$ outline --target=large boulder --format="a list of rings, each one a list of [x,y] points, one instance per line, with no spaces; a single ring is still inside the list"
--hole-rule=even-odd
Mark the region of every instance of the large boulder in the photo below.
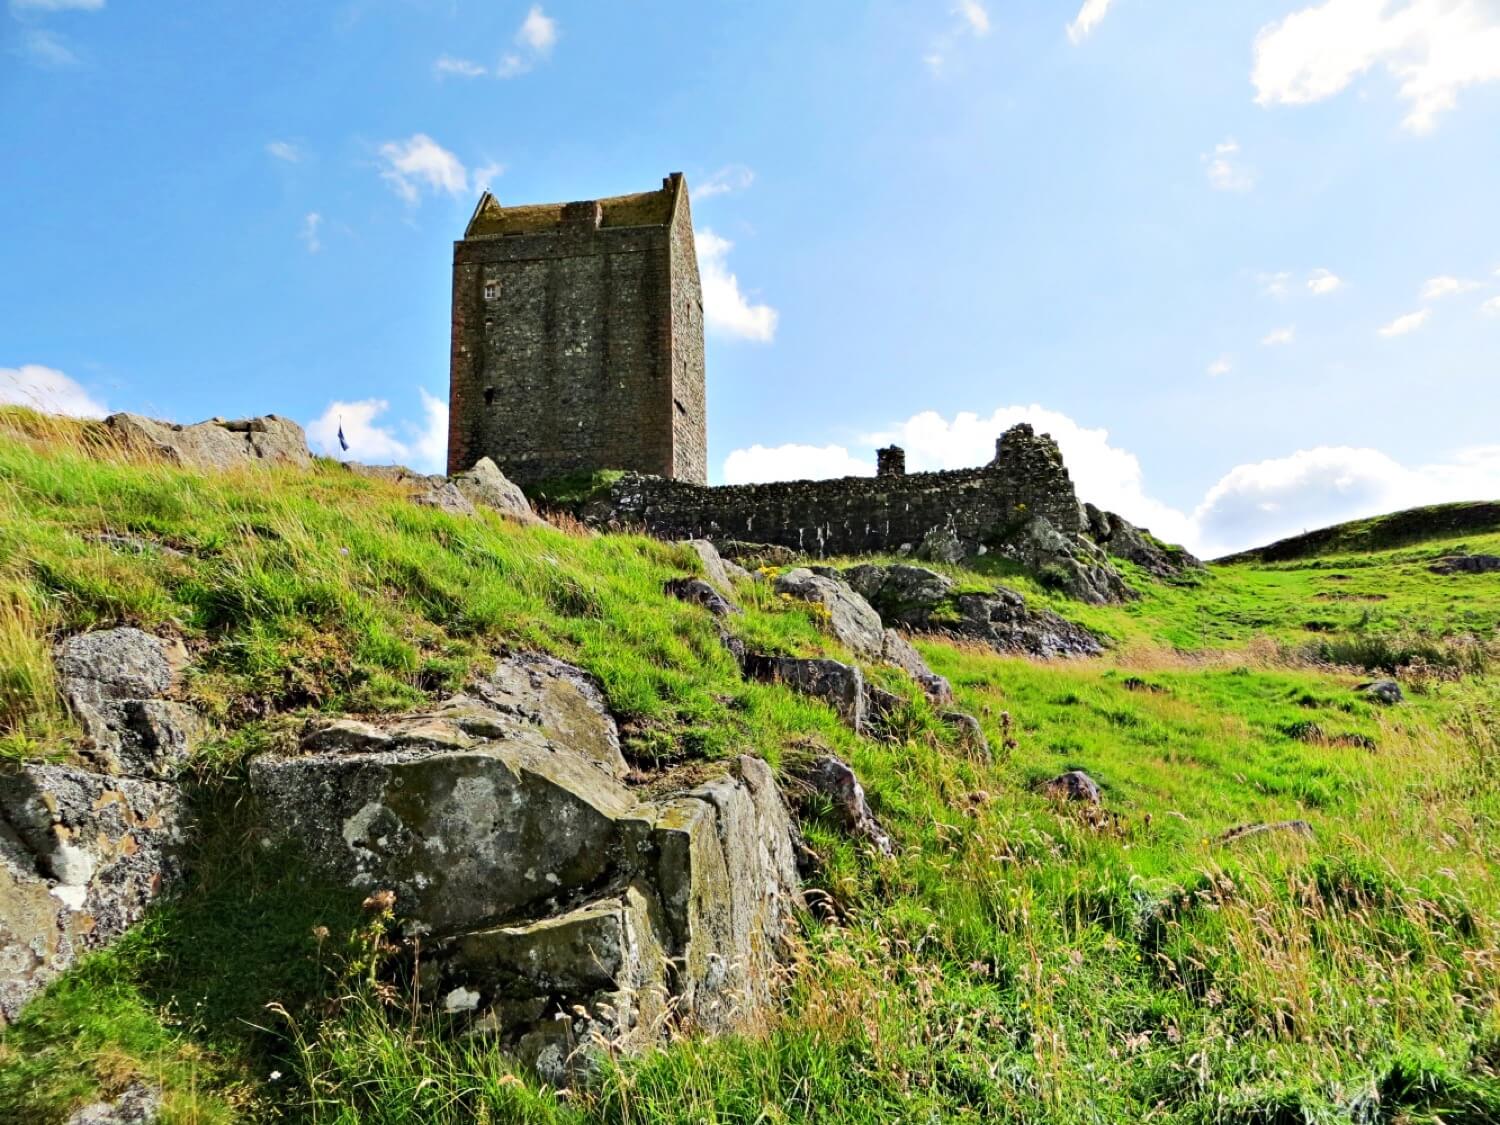
[[[1082,535],[1063,533],[1045,517],[1038,515],[1028,520],[1001,546],[1001,553],[1033,571],[1042,583],[1060,590],[1078,600],[1093,604],[1106,604],[1124,601],[1136,596],[1109,562],[1103,550]]]
[[[1484,554],[1458,555],[1445,557],[1430,566],[1431,572],[1442,575],[1500,573],[1500,556]]]
[[[472,517],[476,515],[476,510],[470,499],[452,481],[444,481],[412,496],[412,503],[457,516]]]
[[[806,568],[796,568],[777,575],[773,589],[780,595],[812,603],[821,607],[829,629],[855,655],[865,659],[879,659],[883,650],[884,630],[881,617],[867,601],[842,580],[813,572]]]
[[[106,772],[130,777],[169,778],[177,773],[203,733],[203,722],[188,704],[168,698],[187,655],[179,642],[163,640],[131,626],[76,634],[57,645],[55,660],[60,690],[89,738],[83,753]]]
[[[682,541],[681,545],[692,551],[701,562],[706,579],[719,593],[730,599],[734,596],[734,579],[749,578],[748,572],[738,564],[722,557],[712,542],[705,539],[691,539]]]
[[[105,776],[65,766],[29,764],[0,772],[0,1025],[14,1018],[25,1001],[84,952],[107,945],[133,924],[177,872],[175,854],[186,830],[186,813],[176,788],[159,782]]]
[[[592,695],[545,657],[510,658],[509,669],[443,706],[376,725],[345,721],[316,728],[304,739],[302,755],[260,757],[251,766],[251,785],[270,835],[297,842],[316,871],[349,887],[351,896],[391,891],[400,931],[421,944],[419,985],[435,1005],[472,1030],[491,1032],[550,1081],[561,1083],[586,1070],[600,1043],[631,1051],[656,1043],[671,1021],[718,1031],[752,1024],[776,993],[780,962],[789,954],[798,895],[789,819],[768,766],[750,757],[727,763],[720,776],[690,791],[648,799],[621,783],[599,741]],[[579,693],[560,713],[551,704],[568,683]]]
[[[748,653],[742,664],[747,678],[766,683],[781,683],[802,694],[808,695],[828,703],[853,730],[864,733],[869,720],[866,683],[859,667],[830,659]]]
[[[896,851],[890,837],[878,822],[869,806],[864,789],[851,767],[836,756],[824,755],[810,762],[799,772],[799,776],[814,794],[827,801],[832,811],[847,832],[870,843],[879,854],[890,858]]]
[[[506,477],[490,458],[484,457],[468,470],[453,475],[450,479],[453,486],[473,504],[488,507],[522,524],[539,524],[543,522],[535,513],[521,488]]]
[[[131,413],[117,413],[106,418],[105,426],[125,445],[163,458],[184,467],[219,470],[254,464],[278,464],[305,468],[312,464],[303,429],[291,420],[274,415],[227,421],[217,418],[190,425],[162,422]]]

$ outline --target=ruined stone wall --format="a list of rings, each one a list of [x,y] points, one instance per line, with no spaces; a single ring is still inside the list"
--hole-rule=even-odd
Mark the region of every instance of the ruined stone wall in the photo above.
[[[683,190],[678,193],[670,234],[671,276],[673,473],[673,477],[702,484],[707,482],[707,413],[702,295],[696,256],[688,194]]]
[[[896,551],[904,544],[919,546],[929,531],[951,528],[971,550],[999,543],[1027,518],[1023,496],[1031,495],[1026,482],[1010,478],[1002,469],[986,468],[889,476],[710,487],[630,474],[615,485],[608,503],[615,519],[661,537],[751,541],[777,544],[814,556]]]

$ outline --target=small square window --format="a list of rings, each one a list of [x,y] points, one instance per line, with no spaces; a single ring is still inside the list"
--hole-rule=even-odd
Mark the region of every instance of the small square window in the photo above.
[[[494,300],[498,298],[500,294],[500,285],[498,281],[486,281],[484,285],[484,300]]]

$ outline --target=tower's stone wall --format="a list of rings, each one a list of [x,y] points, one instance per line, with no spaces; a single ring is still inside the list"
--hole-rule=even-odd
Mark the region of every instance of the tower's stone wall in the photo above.
[[[450,410],[449,472],[460,472],[487,455],[511,478],[526,485],[575,470],[622,469],[699,481],[706,479],[706,431],[701,300],[685,183],[674,174],[659,192],[561,205],[503,208],[486,194],[454,254]]]

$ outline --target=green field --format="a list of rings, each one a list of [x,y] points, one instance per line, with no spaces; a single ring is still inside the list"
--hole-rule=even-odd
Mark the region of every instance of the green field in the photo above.
[[[312,471],[205,475],[129,459],[84,425],[0,410],[0,759],[69,758],[80,736],[55,695],[49,645],[72,630],[127,623],[181,636],[194,656],[190,693],[224,733],[204,749],[188,780],[205,815],[184,885],[123,940],[57,980],[0,1039],[0,1120],[47,1124],[142,1077],[167,1089],[164,1122],[944,1122],[1497,1122],[1500,1103],[1500,575],[1433,575],[1430,562],[1456,550],[1500,552],[1500,527],[1398,546],[1215,567],[1198,581],[1165,585],[1131,573],[1143,597],[1122,607],[1078,606],[1016,576],[948,569],[968,587],[1005,582],[1110,640],[1099,660],[1043,663],[921,637],[917,646],[986,729],[993,756],[967,751],[898,673],[871,673],[910,699],[898,743],[858,739],[823,705],[740,678],[706,612],[663,597],[664,580],[699,568],[691,551],[647,539],[452,517],[417,507],[399,490],[322,461]],[[785,1012],[754,1036],[679,1040],[646,1057],[619,1062],[588,1090],[544,1090],[477,1039],[448,1036],[437,1017],[389,994],[372,972],[379,937],[334,895],[307,895],[291,857],[261,849],[238,796],[248,756],[288,745],[309,714],[403,710],[451,690],[501,645],[546,649],[597,674],[623,727],[632,764],[646,773],[747,752],[783,767],[826,748],[853,763],[900,854],[881,860],[810,809],[803,831],[820,860]],[[744,580],[735,629],[762,650],[844,655],[810,609]],[[1086,815],[1035,795],[1031,784],[1068,768],[1086,769],[1105,790],[1104,815]],[[1408,701],[1383,708],[1354,691],[1372,673],[1399,677]],[[1314,830],[1219,841],[1234,826],[1296,818]]]

